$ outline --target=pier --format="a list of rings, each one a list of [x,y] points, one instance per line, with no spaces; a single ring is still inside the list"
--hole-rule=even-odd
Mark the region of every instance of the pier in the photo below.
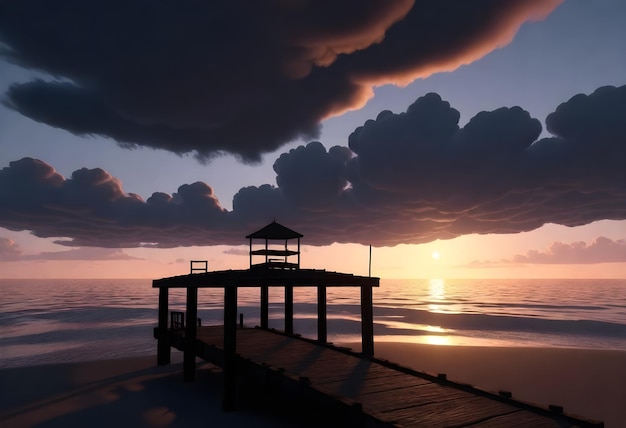
[[[263,386],[269,393],[282,394],[313,402],[324,407],[353,426],[382,427],[430,426],[517,427],[603,427],[602,423],[566,415],[557,405],[547,409],[515,400],[509,392],[492,393],[447,379],[445,375],[433,375],[417,371],[375,358],[373,326],[373,288],[379,287],[379,278],[300,268],[300,234],[274,222],[259,231],[246,237],[250,239],[250,269],[208,272],[206,265],[199,272],[192,261],[191,274],[153,280],[153,287],[159,289],[158,325],[153,333],[157,341],[157,361],[159,365],[169,364],[171,347],[184,351],[184,380],[194,381],[196,357],[224,368],[223,409],[230,412],[236,409],[238,379],[250,379]],[[326,293],[327,287],[359,287],[361,297],[361,353],[327,344]],[[293,331],[293,287],[317,287],[317,339],[303,339]],[[198,288],[222,288],[224,292],[224,321],[222,326],[201,326],[197,318]],[[237,290],[244,287],[259,288],[260,325],[255,328],[244,328],[237,320]],[[284,329],[280,332],[268,329],[269,287],[284,288]],[[169,313],[169,292],[171,288],[186,288],[186,313]],[[261,249],[252,249],[255,238],[264,241]],[[289,249],[289,240],[297,240],[297,249]],[[253,264],[253,256],[263,257],[265,262]],[[280,241],[280,249],[271,248],[270,241]],[[297,262],[290,262],[289,257],[297,257]]]

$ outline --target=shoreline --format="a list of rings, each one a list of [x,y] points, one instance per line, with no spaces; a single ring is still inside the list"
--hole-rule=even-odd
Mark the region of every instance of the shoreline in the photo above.
[[[223,413],[221,409],[221,369],[197,360],[198,374],[196,382],[186,383],[182,380],[182,353],[172,351],[172,364],[158,367],[154,356],[70,363],[60,363],[0,369],[0,424],[4,427],[24,427],[42,424],[52,427],[89,425],[110,426],[114,425],[146,427],[200,426],[211,420],[214,426],[250,426],[267,427],[300,426],[300,421],[311,427],[316,426],[293,415],[283,414],[283,409],[265,409],[247,402],[235,413]],[[514,398],[544,407],[553,404],[563,406],[565,413],[605,422],[605,428],[626,428],[626,351],[570,348],[533,348],[513,347],[445,346],[392,342],[376,342],[374,355],[414,369],[434,374],[446,373],[450,380],[472,384],[482,389],[492,391],[504,390],[512,392]],[[357,344],[341,344],[347,346],[358,349]]]

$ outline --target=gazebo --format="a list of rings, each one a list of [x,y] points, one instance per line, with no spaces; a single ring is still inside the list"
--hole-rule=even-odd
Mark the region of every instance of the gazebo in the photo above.
[[[274,221],[256,232],[245,237],[249,240],[250,251],[249,249],[250,265],[250,269],[258,267],[272,269],[300,269],[300,239],[303,235],[288,228],[278,223]],[[253,240],[262,240],[265,248],[253,250]],[[297,250],[289,250],[289,241],[297,238]],[[253,256],[260,256],[264,257],[264,262],[253,264]],[[293,256],[297,256],[297,263],[290,262],[288,258]],[[280,242],[281,248],[275,248],[276,244],[273,243],[277,241]],[[281,246],[284,242],[284,248]]]

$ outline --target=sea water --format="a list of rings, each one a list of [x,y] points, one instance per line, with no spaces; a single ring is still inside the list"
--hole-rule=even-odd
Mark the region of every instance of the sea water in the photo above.
[[[626,280],[551,279],[547,280],[510,279],[500,280],[455,280],[432,279],[382,280],[381,287],[374,289],[375,341],[417,342],[436,345],[568,347],[626,350]],[[0,367],[90,360],[155,354],[157,347],[152,333],[157,321],[158,290],[151,288],[151,280],[0,280]],[[360,342],[360,294],[358,288],[331,289],[327,292],[329,340],[337,343]],[[316,289],[296,288],[294,292],[294,331],[315,339],[317,310]],[[204,325],[223,323],[223,290],[200,289],[198,315]],[[247,326],[259,325],[259,289],[239,289],[238,310]],[[283,288],[273,286],[270,290],[270,326],[282,330],[284,317]],[[185,310],[185,290],[170,290],[170,310]]]

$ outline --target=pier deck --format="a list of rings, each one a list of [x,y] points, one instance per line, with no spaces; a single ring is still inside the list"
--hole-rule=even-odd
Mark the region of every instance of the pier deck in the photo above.
[[[351,414],[355,426],[390,426],[407,427],[411,426],[502,427],[602,427],[602,423],[583,420],[514,400],[506,396],[490,393],[465,385],[454,383],[441,376],[434,376],[400,367],[386,361],[366,357],[338,348],[318,344],[314,341],[257,328],[237,329],[236,347],[238,376],[254,377],[271,389],[289,394],[300,394],[308,400],[315,400]],[[224,363],[223,340],[223,326],[197,328],[196,356],[220,366]],[[184,348],[184,330],[171,332],[172,345],[180,349]]]

